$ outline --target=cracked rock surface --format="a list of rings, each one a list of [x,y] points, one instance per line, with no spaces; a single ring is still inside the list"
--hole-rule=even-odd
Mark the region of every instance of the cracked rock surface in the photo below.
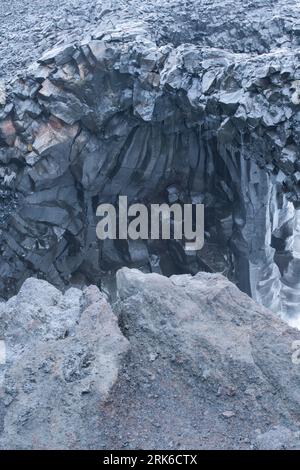
[[[300,297],[299,230],[300,180],[299,147],[300,89],[299,35],[300,13],[297,1],[263,1],[215,2],[204,0],[159,2],[154,0],[141,3],[136,1],[88,3],[87,14],[91,19],[84,28],[72,26],[60,29],[59,43],[39,56],[36,48],[32,54],[39,60],[16,81],[0,87],[0,170],[1,238],[0,289],[3,296],[11,296],[28,276],[37,275],[64,289],[80,276],[84,282],[104,283],[107,275],[124,265],[167,275],[198,271],[223,272],[253,298],[297,323]],[[97,205],[103,202],[115,203],[119,194],[128,196],[129,202],[203,202],[206,209],[206,242],[203,251],[191,255],[185,252],[182,242],[155,243],[142,241],[98,242],[95,233]],[[75,2],[70,21],[74,21],[80,2]]]
[[[93,449],[269,449],[300,449],[300,373],[299,364],[292,362],[293,342],[300,339],[299,331],[291,328],[271,312],[258,305],[220,274],[200,273],[195,276],[178,275],[167,278],[156,273],[146,274],[123,267],[117,274],[118,298],[112,309],[98,289],[93,285],[83,291],[73,288],[62,294],[47,282],[31,278],[25,282],[17,296],[0,305],[0,335],[6,346],[6,363],[0,365],[1,391],[0,404],[2,420],[0,424],[0,447],[24,449],[72,449],[76,448]]]

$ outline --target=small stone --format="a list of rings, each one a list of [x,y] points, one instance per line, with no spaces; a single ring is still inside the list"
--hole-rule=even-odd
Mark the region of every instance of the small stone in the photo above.
[[[237,414],[233,411],[224,411],[222,414],[223,417],[227,418],[231,418],[235,416]]]

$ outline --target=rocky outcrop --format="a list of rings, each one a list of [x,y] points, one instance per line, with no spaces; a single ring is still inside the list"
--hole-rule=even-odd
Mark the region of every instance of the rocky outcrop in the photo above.
[[[118,300],[114,306],[115,315],[98,288],[91,286],[83,291],[73,288],[63,294],[43,280],[27,279],[17,296],[0,305],[0,339],[6,342],[6,363],[0,365],[1,383],[0,415],[4,415],[0,437],[0,448],[37,449],[212,449],[300,448],[300,365],[293,358],[295,342],[300,340],[300,331],[291,328],[271,312],[258,305],[221,275],[205,273],[167,277],[124,268],[117,273]]]
[[[71,287],[63,296],[57,289],[46,282],[29,278],[23,285],[17,296],[12,298],[5,304],[0,304],[0,337],[4,339],[6,350],[6,364],[0,366],[1,388],[1,401],[6,410],[0,441],[0,448],[28,449],[33,448],[44,449],[89,448],[99,444],[102,430],[99,424],[97,411],[106,401],[117,379],[120,368],[129,347],[128,342],[121,333],[118,327],[116,318],[106,300],[96,287],[91,286],[83,291]]]
[[[95,28],[99,22],[103,9],[111,8],[115,0],[110,1],[104,0],[85,0],[84,4],[79,0],[55,0],[47,3],[43,0],[12,0],[8,2],[1,2],[0,7],[1,22],[0,27],[0,38],[1,42],[0,59],[1,68],[0,73],[0,79],[5,78],[8,83],[23,75],[25,69],[44,52],[58,43],[63,44],[86,35],[91,28]]]
[[[142,3],[135,0],[85,0],[84,6],[80,0],[55,0],[47,4],[42,0],[35,0],[34,4],[29,0],[14,0],[0,4],[0,15],[2,19],[0,30],[2,45],[0,53],[1,75],[9,80],[23,74],[29,63],[39,58],[41,54],[57,43],[61,44],[82,39],[100,24],[113,24],[117,18],[128,20],[132,18],[142,19],[159,45],[171,43],[177,46],[183,43],[196,43],[211,47],[217,47],[237,53],[262,54],[281,48],[288,49],[298,46],[299,34],[299,6],[297,0],[246,0],[242,2],[231,0],[168,0],[164,2],[160,0],[148,0]]]
[[[299,258],[296,244],[300,195],[299,162],[299,83],[298,30],[299,10],[294,2],[246,2],[212,2],[196,1],[183,3],[175,0],[157,8],[158,2],[117,2],[114,9],[103,10],[96,29],[84,39],[61,45],[45,53],[24,77],[15,83],[0,113],[0,158],[2,225],[1,244],[0,287],[3,295],[10,295],[30,274],[38,275],[63,288],[79,275],[100,285],[106,273],[125,265],[165,274],[200,271],[223,272],[243,290],[273,310],[297,316],[299,301]],[[98,243],[95,232],[97,205],[102,202],[115,202],[119,194],[127,195],[130,202],[156,203],[165,201],[204,202],[206,209],[206,244],[201,253],[187,254],[180,242],[109,241]]]

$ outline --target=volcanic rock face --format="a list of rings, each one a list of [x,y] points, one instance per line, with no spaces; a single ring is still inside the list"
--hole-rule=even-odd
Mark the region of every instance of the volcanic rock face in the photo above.
[[[0,32],[1,49],[0,54],[0,78],[4,78],[9,82],[18,76],[22,76],[27,66],[40,57],[42,53],[58,43],[63,43],[77,39],[83,35],[87,34],[90,29],[97,27],[105,2],[109,8],[111,2],[95,0],[48,0],[10,0],[10,2],[0,1],[0,15],[1,19]]]
[[[24,77],[16,82],[0,110],[0,159],[2,223],[0,278],[1,293],[7,296],[30,275],[38,275],[61,287],[66,286],[79,272],[87,281],[100,283],[104,273],[125,265],[170,274],[183,272],[222,271],[255,299],[273,309],[296,317],[299,312],[299,228],[300,182],[299,148],[300,88],[299,35],[300,13],[296,2],[212,2],[195,0],[190,2],[171,1],[163,5],[159,1],[137,2],[114,2],[114,8],[103,8],[97,27],[82,40],[61,45],[45,53]],[[129,202],[204,202],[206,210],[206,242],[203,251],[194,254],[186,253],[181,242],[97,241],[95,233],[97,204],[104,202],[115,202],[119,194],[128,196]]]
[[[82,291],[71,287],[64,295],[43,280],[27,279],[17,296],[0,305],[0,338],[6,342],[6,363],[0,365],[1,397],[0,447],[7,449],[75,449],[140,449],[277,448],[300,448],[299,430],[300,422],[300,365],[292,359],[294,341],[300,341],[300,331],[291,328],[271,312],[258,305],[221,275],[205,273],[167,277],[124,268],[117,273],[118,299],[113,312],[98,288],[92,286]]]

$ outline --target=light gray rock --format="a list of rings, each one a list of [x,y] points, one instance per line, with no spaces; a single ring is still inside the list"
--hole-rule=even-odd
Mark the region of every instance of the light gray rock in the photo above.
[[[286,449],[295,450],[300,450],[300,432],[292,432],[288,429],[282,426],[278,426],[262,434],[259,434],[256,441],[257,448],[260,450],[282,450]]]
[[[271,312],[257,304],[221,275],[204,273],[166,277],[155,273],[145,274],[138,270],[123,269],[117,272],[117,298],[113,313],[103,293],[93,286],[83,289],[71,288],[63,294],[45,281],[29,278],[23,285],[18,295],[0,304],[0,340],[5,343],[6,361],[0,363],[1,396],[0,401],[0,448],[7,449],[281,449],[299,448],[300,366],[292,360],[295,342],[300,340],[300,331],[291,328]]]
[[[0,82],[0,105],[3,106],[5,105],[6,101],[6,90],[5,83],[2,79]]]
[[[25,281],[17,296],[12,298],[5,304],[0,304],[0,336],[5,341],[6,355],[6,363],[1,366],[1,400],[6,408],[3,427],[0,439],[0,447],[6,449],[51,449],[92,448],[98,441],[100,432],[98,420],[97,409],[105,403],[117,379],[121,365],[128,350],[128,342],[121,333],[118,327],[116,318],[104,297],[96,287],[91,286],[82,291],[72,288],[62,294],[54,287],[44,281],[30,278]]]

